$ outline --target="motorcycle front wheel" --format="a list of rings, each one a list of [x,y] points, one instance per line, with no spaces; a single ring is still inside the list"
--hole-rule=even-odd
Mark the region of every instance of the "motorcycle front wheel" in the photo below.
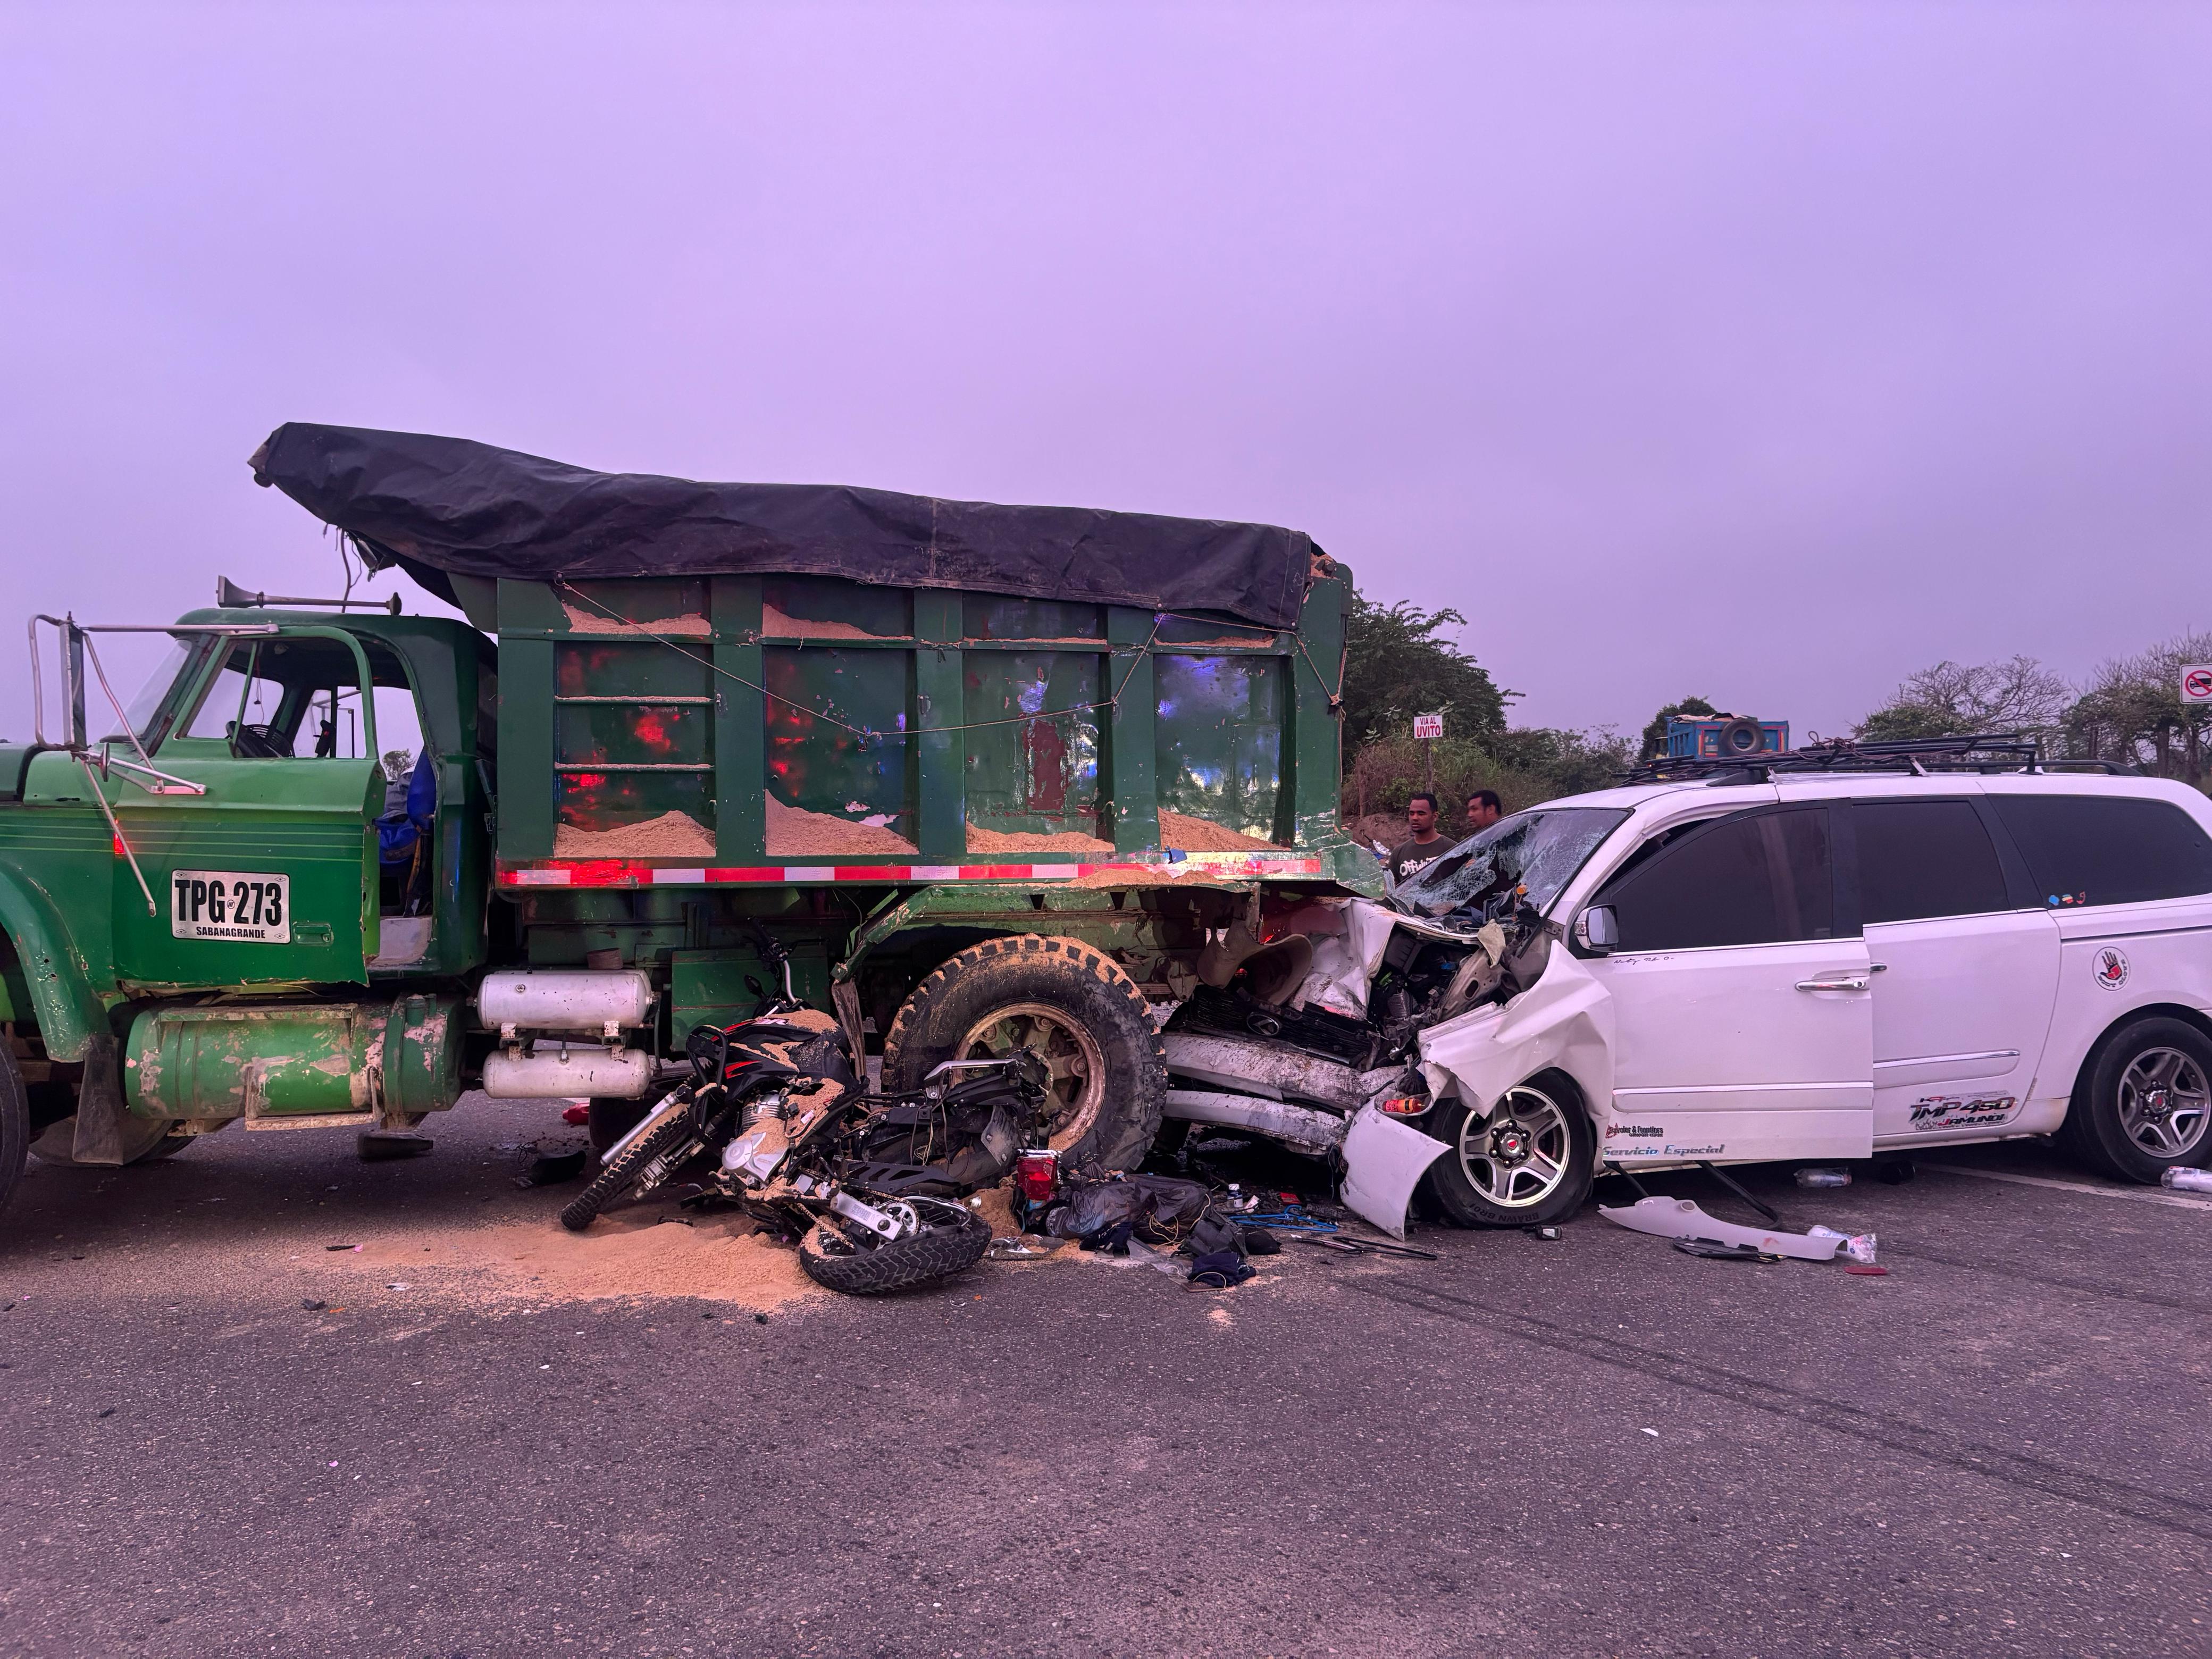
[[[561,1224],[574,1232],[585,1231],[603,1209],[635,1188],[641,1194],[663,1181],[698,1149],[699,1138],[688,1106],[673,1109],[663,1121],[639,1136],[601,1169],[586,1187],[560,1213]]]
[[[920,1225],[903,1237],[866,1244],[854,1243],[824,1225],[817,1225],[804,1237],[799,1249],[802,1267],[811,1279],[833,1291],[853,1295],[880,1294],[918,1286],[966,1270],[981,1259],[991,1241],[990,1225],[961,1205],[945,1200],[914,1197],[904,1201],[915,1211]]]

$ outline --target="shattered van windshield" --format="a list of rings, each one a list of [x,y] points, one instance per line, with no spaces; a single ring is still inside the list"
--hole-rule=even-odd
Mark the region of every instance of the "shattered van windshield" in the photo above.
[[[1549,906],[1599,845],[1629,815],[1626,809],[1586,807],[1528,811],[1504,819],[1463,842],[1396,888],[1392,900],[1401,910],[1431,918],[1455,917],[1462,912],[1472,926],[1512,908],[1509,900],[1516,886],[1527,887],[1526,902],[1540,910]]]

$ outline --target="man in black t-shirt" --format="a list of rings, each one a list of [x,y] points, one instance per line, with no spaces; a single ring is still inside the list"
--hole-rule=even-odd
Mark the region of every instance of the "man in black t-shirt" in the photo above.
[[[1425,791],[1414,793],[1408,804],[1407,818],[1410,838],[1391,852],[1386,866],[1392,881],[1401,883],[1449,849],[1451,844],[1437,833],[1436,823],[1437,814],[1436,796]]]

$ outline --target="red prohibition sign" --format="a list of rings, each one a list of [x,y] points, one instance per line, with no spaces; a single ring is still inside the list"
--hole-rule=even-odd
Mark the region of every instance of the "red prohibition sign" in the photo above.
[[[2212,699],[2212,670],[2199,669],[2188,673],[2184,683],[2185,694],[2193,698]]]

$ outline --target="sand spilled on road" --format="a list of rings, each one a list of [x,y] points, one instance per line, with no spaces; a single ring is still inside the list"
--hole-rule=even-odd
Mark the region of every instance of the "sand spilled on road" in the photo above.
[[[678,1220],[647,1209],[632,1217],[603,1217],[583,1234],[570,1233],[551,1218],[364,1242],[360,1250],[332,1253],[331,1264],[370,1295],[398,1279],[419,1293],[478,1304],[691,1298],[723,1302],[763,1312],[826,1293],[805,1276],[796,1249],[756,1233],[751,1220],[738,1214],[713,1214]]]

